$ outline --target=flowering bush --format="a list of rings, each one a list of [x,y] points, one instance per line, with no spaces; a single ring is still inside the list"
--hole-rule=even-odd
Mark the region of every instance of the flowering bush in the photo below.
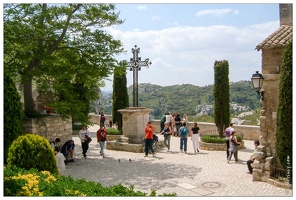
[[[10,168],[4,167],[4,196],[147,196],[147,193],[139,191],[134,191],[134,186],[126,187],[120,184],[113,186],[108,187],[104,187],[99,183],[94,182],[83,179],[77,179],[75,180],[71,177],[59,176],[55,174],[54,175],[47,171],[39,171],[33,168],[29,170],[24,169],[15,167]],[[156,196],[156,191],[152,190],[149,196]],[[176,196],[176,194],[163,194],[158,196]]]

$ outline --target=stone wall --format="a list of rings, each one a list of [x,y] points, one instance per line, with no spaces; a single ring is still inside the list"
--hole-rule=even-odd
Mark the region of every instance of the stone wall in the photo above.
[[[262,181],[267,182],[270,176],[270,166],[274,161],[274,157],[276,154],[276,137],[277,123],[276,125],[277,117],[277,112],[279,89],[280,67],[282,60],[282,56],[283,48],[268,48],[266,49],[262,49],[262,74],[264,78],[263,87],[260,91],[264,91],[264,98],[262,102],[262,107],[260,117],[260,138],[259,136],[260,145],[258,149],[258,153],[256,154],[254,163],[252,164],[253,168],[253,181]]]
[[[59,144],[63,144],[68,140],[72,139],[72,120],[70,119],[64,120],[60,117],[56,115],[49,115],[39,118],[24,118],[23,121],[23,131],[26,133],[30,133],[37,134],[46,138],[50,141],[52,141],[56,138],[58,137],[61,139],[61,143]]]
[[[234,125],[233,127],[235,130],[243,133],[243,139],[246,140],[259,140],[260,134],[260,130],[259,126],[240,125]],[[201,131],[216,130],[218,129],[214,123],[198,122],[198,127],[199,127]],[[154,126],[155,130],[155,132],[159,133],[160,131],[160,120],[152,120],[152,125]],[[193,126],[193,122],[188,122],[188,128],[190,131]]]

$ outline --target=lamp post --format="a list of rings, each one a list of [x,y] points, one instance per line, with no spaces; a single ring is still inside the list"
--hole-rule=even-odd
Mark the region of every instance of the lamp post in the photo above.
[[[260,96],[260,97],[263,102],[264,98],[264,91],[261,91],[263,85],[264,77],[262,76],[263,75],[258,72],[260,71],[256,71],[256,73],[252,75],[251,81],[252,79],[252,84],[254,88]]]

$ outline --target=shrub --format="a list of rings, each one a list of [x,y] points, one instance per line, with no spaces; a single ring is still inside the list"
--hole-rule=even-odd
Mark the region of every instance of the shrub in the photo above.
[[[4,132],[3,131],[4,137],[4,162],[6,165],[7,161],[8,151],[10,146],[15,139],[17,139],[18,136],[23,135],[22,124],[23,114],[20,95],[19,95],[15,86],[15,84],[6,71],[4,74],[4,94],[3,92],[4,100]]]
[[[217,143],[219,144],[227,142],[224,140],[226,140],[225,137],[221,138],[220,139],[220,135],[204,135],[201,137],[201,141],[203,142],[210,143]],[[242,136],[238,135],[237,134],[237,138],[238,142],[241,142],[242,140]]]
[[[29,169],[34,168],[40,171],[48,171],[52,173],[58,173],[54,152],[47,139],[41,136],[33,134],[26,134],[22,136],[20,136],[15,140],[14,140],[9,149],[7,163],[8,163],[8,167],[15,166],[29,170]]]
[[[108,132],[109,135],[122,135],[122,131],[119,130],[115,128],[106,128]]]
[[[35,169],[26,170],[15,167],[10,168],[4,168],[4,196],[147,196],[147,193],[139,191],[135,191],[133,186],[126,187],[120,184],[108,187],[104,187],[99,183],[88,181],[84,179],[78,179],[74,180],[72,177],[58,176],[56,174],[52,175],[47,171],[39,171]],[[156,196],[156,190],[151,189],[150,196]],[[159,195],[160,196],[176,196],[176,194],[165,194]]]

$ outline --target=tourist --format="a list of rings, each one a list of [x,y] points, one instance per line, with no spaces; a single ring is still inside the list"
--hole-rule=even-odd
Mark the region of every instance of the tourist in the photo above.
[[[160,120],[160,133],[164,128],[164,124],[166,120],[166,114],[168,113],[166,113],[163,115],[162,116]]]
[[[242,144],[237,141],[237,135],[236,137],[237,133],[234,131],[233,131],[230,137],[230,146],[229,150],[230,154],[228,158],[227,163],[229,163],[229,161],[230,161],[233,154],[234,154],[235,162],[238,162],[238,145]]]
[[[149,149],[150,149],[153,155],[154,158],[155,154],[154,150],[152,146],[153,142],[154,128],[151,123],[152,122],[147,122],[146,125],[146,129],[145,127],[144,133],[145,149],[145,156],[143,157],[148,157],[148,155]]]
[[[254,162],[256,153],[258,152],[257,148],[260,144],[258,140],[255,140],[254,143],[255,149],[247,162],[247,165],[249,172],[247,173],[252,174],[253,170],[252,163]]]
[[[194,122],[193,127],[191,129],[191,138],[193,146],[194,153],[200,152],[199,151],[199,134],[200,130],[198,126],[197,127],[197,122]]]
[[[166,121],[164,124],[164,129],[159,133],[164,135],[164,143],[167,148],[168,148],[167,151],[171,150],[170,149],[170,142],[172,131],[172,130],[168,123]]]
[[[185,121],[182,125],[182,128],[181,126],[179,130],[180,140],[180,152],[183,153],[181,152],[187,153],[187,139],[189,132],[187,126],[186,128],[186,124]]]
[[[68,163],[75,162],[73,158],[74,154],[74,149],[75,147],[74,140],[67,140],[69,141],[65,142],[62,148],[62,152],[65,158],[66,158],[65,163],[66,164]]]
[[[179,130],[182,124],[182,121],[179,114],[177,113],[175,116],[174,120],[175,126],[175,128],[176,136],[180,137]],[[186,126],[186,123],[185,124]]]
[[[54,148],[54,152],[56,160],[56,162],[58,170],[60,176],[64,175],[64,172],[66,168],[65,165],[65,158],[62,153],[60,153],[59,147],[55,146]]]
[[[90,138],[90,133],[88,129],[87,129],[85,125],[82,125],[82,129],[79,132],[79,137],[81,141],[82,151],[84,159],[88,158],[87,157],[87,155],[86,154],[89,148],[89,145],[88,138]]]
[[[176,130],[175,121],[174,121],[177,114],[178,113],[174,113],[171,117],[171,121],[170,119],[171,123],[172,129],[172,136],[176,136],[177,135]]]
[[[109,141],[108,140],[107,135],[107,131],[104,126],[105,125],[100,125],[100,129],[97,132],[97,143],[101,144],[100,145],[100,155],[104,156],[102,157],[105,158],[104,150],[105,146],[105,142]]]
[[[106,118],[103,111],[102,110],[100,117],[100,125],[104,125],[105,123]]]
[[[171,128],[172,130],[171,117],[172,117],[168,111],[167,113],[165,113],[166,120],[164,121],[167,122],[168,124]]]
[[[230,141],[229,139],[231,135],[234,130],[233,125],[233,123],[231,123],[228,125],[230,126],[225,129],[226,143],[226,150],[227,160],[229,156]]]
[[[186,128],[188,123],[188,118],[186,114],[183,114],[182,123],[182,125],[184,121],[186,124]]]
[[[61,138],[56,138],[55,140],[50,142],[50,145],[53,147],[51,148],[59,147],[59,144],[61,140],[59,139]]]

